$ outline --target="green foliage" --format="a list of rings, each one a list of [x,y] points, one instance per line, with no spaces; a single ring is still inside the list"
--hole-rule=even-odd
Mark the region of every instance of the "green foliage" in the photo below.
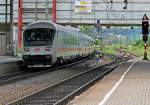
[[[139,48],[143,47],[144,42],[142,40],[138,40],[134,42],[133,45],[134,46],[139,47]]]
[[[94,28],[93,26],[87,26],[83,25],[85,26],[79,26],[79,28],[81,32],[86,34],[90,36],[92,36],[92,32]]]
[[[94,43],[96,45],[101,45],[101,41],[97,39],[96,39]]]
[[[103,53],[110,54],[115,54],[115,50],[113,46],[109,45],[106,45],[103,49]]]
[[[150,37],[148,37],[148,45],[150,45]]]
[[[137,42],[140,46],[132,46],[134,45],[124,46],[120,47],[120,44],[114,45],[116,46],[112,45],[106,45],[104,46],[102,52],[103,50],[103,53],[110,54],[114,54],[114,55],[118,53],[116,52],[120,53],[116,50],[118,49],[122,49],[122,51],[129,52],[136,55],[141,56],[143,56],[144,51],[143,44],[141,48],[141,46],[142,45]],[[148,51],[148,54],[150,54],[150,51]]]
[[[112,45],[114,44],[110,45],[105,45],[103,48],[103,52],[109,54],[117,54],[117,50],[115,49],[121,49],[122,51],[129,52],[136,55],[141,56],[143,56],[144,50],[144,46],[143,48],[144,45],[142,40],[138,40],[129,45],[124,45],[123,47],[123,44],[121,48],[120,44],[118,44]],[[148,49],[148,54],[150,54],[150,52]]]
[[[115,49],[120,49],[126,51],[124,52],[129,52],[139,56],[143,56],[144,50],[144,43],[142,39],[136,40],[132,40],[132,41],[127,37],[123,37],[121,40],[117,35],[113,34],[109,36],[108,37],[104,37],[103,40],[106,40],[104,41],[108,43],[104,43],[103,41],[103,45],[102,52],[109,54],[117,54],[117,50]],[[93,26],[80,26],[80,31],[89,35],[92,35],[92,32],[94,28]],[[101,46],[102,45],[100,40],[96,39],[98,40],[95,40],[94,44],[97,46]],[[150,36],[148,39],[148,45],[150,45]],[[150,56],[150,51],[148,48],[148,53]],[[99,47],[98,50],[101,50]]]

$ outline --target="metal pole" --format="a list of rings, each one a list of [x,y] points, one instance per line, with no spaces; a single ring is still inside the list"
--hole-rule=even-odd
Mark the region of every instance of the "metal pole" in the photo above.
[[[4,41],[6,41],[5,45],[6,43],[5,51],[5,55],[7,53],[7,49],[8,41],[8,32],[7,34],[8,30],[8,26],[7,28],[8,20],[7,21],[8,16],[7,18],[8,12],[8,0],[6,0],[5,5],[5,28],[6,40]]]
[[[9,38],[10,42],[9,44],[12,45],[13,43],[12,44],[13,40],[13,24],[14,26],[13,21],[13,0],[10,0],[10,40]]]
[[[144,42],[144,56],[143,60],[148,60],[147,55],[147,44],[148,43]]]
[[[96,3],[95,4],[95,0],[93,1],[94,3],[93,2],[94,8],[94,15],[93,13],[94,17],[94,24],[96,19],[96,14],[95,9],[96,11],[95,7]]]
[[[49,14],[48,16],[49,12],[48,5],[48,0],[46,0],[46,5],[45,18],[47,20],[49,20]]]
[[[56,23],[56,0],[53,0],[52,3],[52,22]]]
[[[38,19],[38,9],[37,11],[38,7],[38,0],[36,0],[35,3],[35,21],[39,20]]]
[[[22,39],[22,0],[19,0],[18,9],[18,48],[21,49],[22,43],[21,45]]]
[[[7,21],[8,9],[8,0],[6,0],[5,9],[5,22],[7,26]]]
[[[73,8],[73,2],[71,2],[71,6],[70,10],[71,8],[70,17],[71,19],[70,24],[72,27],[72,18],[73,12],[72,14]]]

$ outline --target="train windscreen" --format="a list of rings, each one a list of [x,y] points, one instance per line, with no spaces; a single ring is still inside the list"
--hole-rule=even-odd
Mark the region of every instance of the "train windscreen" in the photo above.
[[[53,39],[54,39],[55,31],[56,30],[51,29],[39,28],[37,29],[29,29],[24,32],[24,46],[48,46],[52,45]]]

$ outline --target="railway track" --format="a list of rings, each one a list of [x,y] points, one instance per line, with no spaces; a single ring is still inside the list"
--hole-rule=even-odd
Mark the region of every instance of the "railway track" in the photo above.
[[[0,76],[0,86],[7,84],[13,83],[17,81],[21,81],[21,80],[35,76],[41,75],[42,74],[47,73],[51,71],[60,69],[71,66],[77,64],[81,63],[89,59],[85,59],[83,60],[69,64],[63,65],[58,67],[54,67],[50,68],[50,71],[49,69],[45,69],[41,71],[42,70],[35,72],[34,70],[34,72],[29,70],[27,71],[20,71],[15,73],[11,73],[4,75]]]
[[[6,105],[64,105],[75,96],[79,94],[84,90],[88,88],[90,85],[94,83],[101,78],[102,78],[107,74],[113,70],[113,69],[117,67],[122,63],[119,59],[115,61],[102,67],[94,68],[76,75],[68,79],[64,80],[61,82],[60,82],[48,87],[24,97],[8,104]]]
[[[15,73],[11,73],[4,75],[0,76],[0,85],[2,85],[14,82],[18,80],[19,79],[23,79],[23,77],[27,77],[25,76],[29,75],[33,73],[29,71],[26,72],[24,71],[20,71]]]

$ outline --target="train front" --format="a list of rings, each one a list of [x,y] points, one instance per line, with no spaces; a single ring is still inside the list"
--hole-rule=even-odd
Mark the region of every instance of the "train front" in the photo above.
[[[54,38],[55,32],[54,28],[50,26],[49,27],[49,23],[39,22],[41,23],[30,24],[32,25],[27,26],[23,33],[23,50],[24,48],[23,54],[23,58],[24,64],[28,67],[50,67],[52,64],[52,46]]]

